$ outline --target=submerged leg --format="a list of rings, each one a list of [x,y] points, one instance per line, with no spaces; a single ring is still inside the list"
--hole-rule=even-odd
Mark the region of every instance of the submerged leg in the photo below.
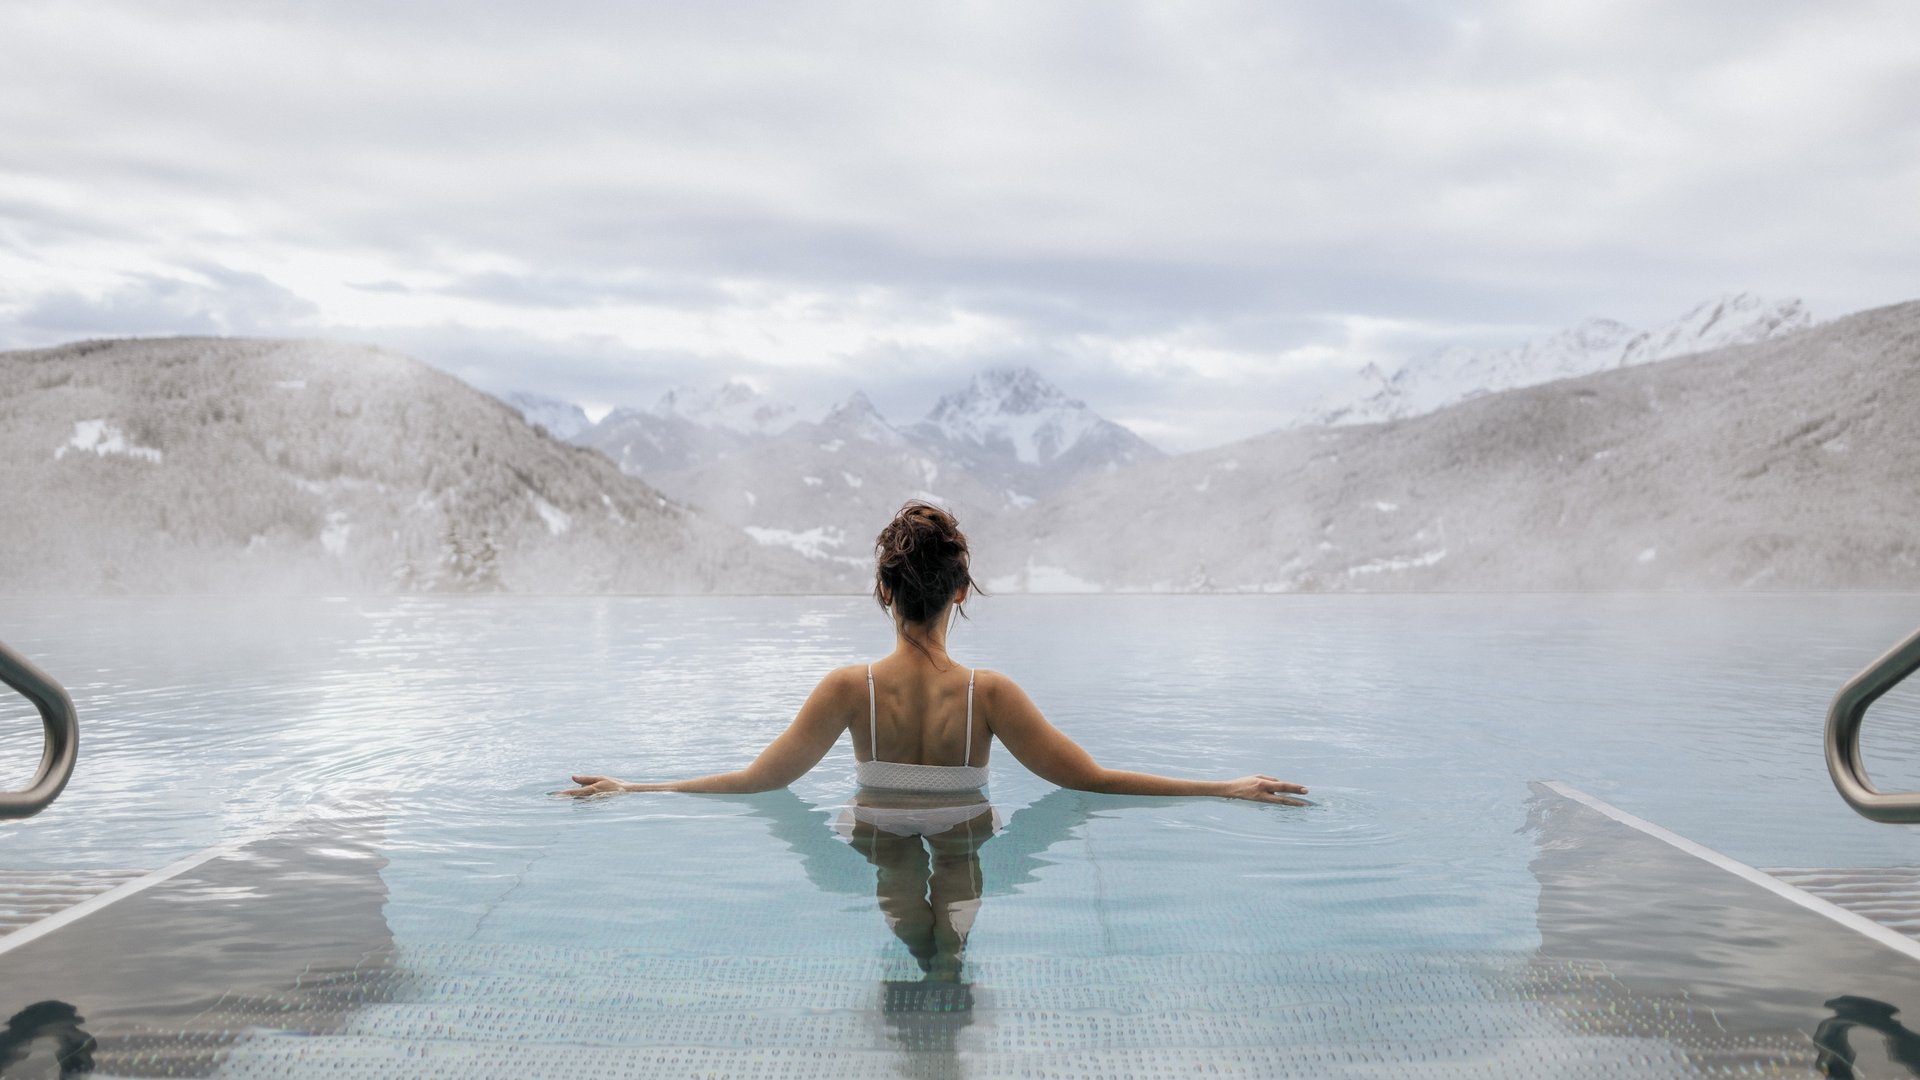
[[[877,867],[876,895],[883,915],[890,929],[906,946],[924,971],[931,971],[937,949],[934,914],[927,898],[931,871],[928,856],[919,836],[898,836],[879,829],[867,822],[858,822],[850,842]]]
[[[936,953],[928,974],[953,982],[959,979],[968,935],[978,913],[983,884],[978,848],[992,836],[992,810],[984,808],[981,814],[927,840],[932,850],[932,868],[929,886],[929,902]]]

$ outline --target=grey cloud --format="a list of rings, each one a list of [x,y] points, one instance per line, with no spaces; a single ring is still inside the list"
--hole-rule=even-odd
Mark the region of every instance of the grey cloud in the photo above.
[[[684,274],[673,280],[661,275],[636,281],[631,274],[613,278],[557,273],[523,274],[495,272],[463,275],[443,287],[427,291],[518,306],[541,308],[572,308],[596,306],[616,302],[641,303],[690,308],[711,307],[728,301],[727,294],[706,278]]]
[[[123,285],[97,298],[70,291],[53,292],[30,305],[17,316],[17,336],[28,340],[68,336],[87,337],[166,334],[284,334],[295,332],[319,313],[318,306],[258,273],[234,270],[216,264],[202,263],[188,267],[191,276],[170,276],[147,273],[129,275]]]
[[[1176,332],[1235,351],[1341,345],[1343,316],[1550,329],[1595,314],[1648,323],[1729,288],[1805,296],[1823,316],[1903,297],[1920,225],[1899,212],[1920,157],[1911,103],[1920,66],[1920,15],[1865,0],[1813,7],[1776,0],[1641,6],[1501,0],[1430,4],[1074,3],[897,9],[858,4],[657,5],[346,2],[275,15],[215,2],[82,0],[66,14],[0,9],[0,170],[14,180],[0,206],[0,250],[47,269],[48,292],[10,281],[16,336],[326,327],[383,340],[505,386],[625,402],[670,383],[750,373],[807,405],[864,387],[898,420],[986,361],[1028,358],[1104,411],[1132,409],[1201,429],[1209,395],[1221,417],[1321,376],[1280,370],[1258,389],[1126,372],[1075,350],[1075,339],[1143,340]],[[650,351],[645,343],[454,327],[408,331],[353,325],[267,283],[203,273],[138,277],[100,300],[59,284],[62,267],[118,246],[171,265],[212,250],[224,265],[280,264],[309,252],[351,266],[361,293],[439,292],[488,305],[499,323],[616,303],[711,314],[736,288],[861,317],[986,315],[1011,327],[1012,344],[866,352],[805,380],[782,366],[780,341],[756,357]]]
[[[320,335],[392,348],[412,355],[493,394],[527,390],[575,403],[636,406],[650,406],[666,389],[683,385],[706,385],[745,375],[785,392],[781,379],[789,375],[778,367],[744,357],[704,355],[670,350],[638,348],[610,338],[582,335],[559,338],[510,330],[470,328],[458,324],[425,327],[323,328]]]

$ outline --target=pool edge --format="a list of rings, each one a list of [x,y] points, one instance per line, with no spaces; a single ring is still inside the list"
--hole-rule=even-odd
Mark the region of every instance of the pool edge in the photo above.
[[[1729,873],[1803,908],[1862,935],[1913,960],[1920,961],[1920,941],[1833,903],[1753,867],[1630,813],[1561,781],[1536,781],[1540,786],[1562,797],[1581,804],[1615,821]]]

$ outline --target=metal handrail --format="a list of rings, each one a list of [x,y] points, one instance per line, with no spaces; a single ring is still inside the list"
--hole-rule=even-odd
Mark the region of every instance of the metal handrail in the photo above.
[[[1887,691],[1920,668],[1920,630],[1854,676],[1840,690],[1829,709],[1825,738],[1825,752],[1830,775],[1842,798],[1860,814],[1872,820],[1888,823],[1920,823],[1920,792],[1879,793],[1868,778],[1860,753],[1860,732],[1866,709]]]
[[[0,641],[0,680],[30,700],[40,712],[45,732],[44,748],[40,765],[29,787],[19,791],[0,792],[0,819],[29,817],[41,811],[59,795],[69,780],[77,758],[78,730],[77,717],[71,700],[64,687]]]

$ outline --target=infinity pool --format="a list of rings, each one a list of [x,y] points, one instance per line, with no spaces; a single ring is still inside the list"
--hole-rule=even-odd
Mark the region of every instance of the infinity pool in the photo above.
[[[990,794],[1000,828],[941,854],[875,856],[835,830],[853,786],[847,742],[791,790],[750,797],[631,795],[575,802],[546,795],[577,771],[669,778],[740,764],[781,728],[823,671],[885,652],[891,629],[871,602],[851,599],[466,599],[6,601],[0,636],[67,683],[83,718],[81,768],[55,808],[0,833],[0,934],[92,895],[114,901],[0,955],[0,1076],[56,1075],[55,1058],[84,1052],[97,1075],[553,1076],[1086,1076],[1593,1075],[1907,1074],[1920,1046],[1898,1010],[1920,1008],[1920,964],[1531,782],[1555,779],[1750,865],[1804,874],[1920,864],[1920,834],[1857,820],[1832,791],[1819,754],[1822,713],[1840,681],[1920,622],[1917,597],[988,597],[953,639],[956,656],[1015,676],[1056,723],[1110,764],[1199,777],[1264,771],[1312,786],[1311,808],[1057,792],[995,748]],[[931,978],[899,916],[940,887],[959,888],[971,921],[963,952]],[[1884,784],[1919,779],[1920,715],[1894,699],[1873,711],[1866,754]],[[37,724],[23,702],[0,714],[0,779],[18,781],[37,758]]]

